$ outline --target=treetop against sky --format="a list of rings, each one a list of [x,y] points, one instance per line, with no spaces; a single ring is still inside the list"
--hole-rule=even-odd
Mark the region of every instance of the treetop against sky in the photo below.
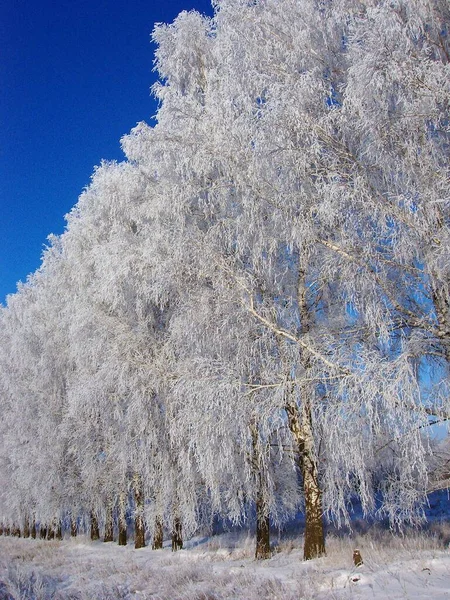
[[[17,282],[38,268],[47,235],[62,233],[65,225],[64,216],[76,202],[79,195],[88,183],[94,166],[104,159],[124,159],[118,140],[138,122],[144,120],[151,122],[156,110],[156,103],[149,93],[156,76],[152,70],[154,48],[149,39],[155,22],[171,22],[181,10],[196,9],[211,16],[212,8],[209,0],[141,0],[119,1],[98,0],[26,2],[22,0],[5,0],[0,6],[0,49],[2,57],[0,67],[0,128],[2,143],[0,158],[0,203],[2,211],[0,226],[0,302],[4,303],[6,294],[15,292]]]

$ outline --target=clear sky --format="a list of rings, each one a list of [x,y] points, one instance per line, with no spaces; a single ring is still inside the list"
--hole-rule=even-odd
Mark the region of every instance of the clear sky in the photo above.
[[[180,11],[196,9],[205,14],[212,14],[211,0],[0,0],[0,303],[4,303],[6,294],[15,292],[17,283],[39,267],[41,253],[49,233],[62,234],[65,225],[64,216],[76,202],[82,190],[88,183],[94,166],[104,159],[123,159],[119,141],[136,123],[143,120],[150,123],[157,107],[148,90],[156,77],[152,71],[154,47],[150,43],[150,35],[155,22],[172,22]]]

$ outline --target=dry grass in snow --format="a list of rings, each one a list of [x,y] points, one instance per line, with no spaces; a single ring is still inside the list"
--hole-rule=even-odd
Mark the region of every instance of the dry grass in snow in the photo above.
[[[282,541],[269,561],[253,561],[254,538],[234,534],[227,534],[211,538],[198,538],[187,544],[187,549],[173,554],[168,547],[160,551],[153,551],[149,548],[135,550],[130,546],[124,548],[113,544],[93,543],[84,537],[57,542],[0,537],[0,600],[114,600],[118,599],[189,600],[291,600],[402,599],[450,600],[450,553],[448,549],[449,529],[439,525],[429,534],[412,533],[401,537],[376,529],[361,537],[328,537],[328,553],[326,557],[309,562],[302,562],[301,539]],[[359,547],[364,560],[364,566],[355,568],[351,559],[354,547]]]

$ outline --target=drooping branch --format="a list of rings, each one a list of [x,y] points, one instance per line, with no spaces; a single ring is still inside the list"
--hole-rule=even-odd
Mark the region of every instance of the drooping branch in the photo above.
[[[290,332],[282,328],[278,327],[278,325],[258,313],[254,307],[253,297],[250,297],[250,301],[246,308],[250,314],[251,314],[271,331],[275,334],[291,341],[295,343],[304,350],[316,358],[326,366],[332,370],[340,372],[343,376],[347,376],[351,374],[349,370],[336,363],[333,362],[302,339],[294,335]]]

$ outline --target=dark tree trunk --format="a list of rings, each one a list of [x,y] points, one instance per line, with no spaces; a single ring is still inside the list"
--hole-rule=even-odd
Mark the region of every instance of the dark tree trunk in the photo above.
[[[47,532],[47,527],[43,526],[40,526],[40,539],[47,539],[47,535],[48,531]]]
[[[156,517],[155,522],[155,527],[153,537],[152,549],[155,550],[164,548],[163,547],[163,522],[161,518],[160,517]]]
[[[12,531],[12,535],[15,537],[21,537],[21,534],[20,527],[14,525]]]
[[[61,541],[63,539],[62,530],[62,525],[60,520],[58,520],[56,530],[56,535],[55,533],[56,539]]]
[[[126,494],[122,491],[119,496],[118,519],[118,545],[123,546],[127,546],[127,534],[126,511]]]
[[[119,547],[120,546],[126,546],[127,544],[127,529],[125,521],[119,520],[118,542]]]
[[[145,528],[143,519],[138,515],[135,519],[135,549],[137,549],[145,547]]]
[[[144,510],[144,497],[141,478],[137,475],[134,482],[135,511],[135,531],[134,535],[135,545],[135,549],[137,549],[145,547],[145,533]]]
[[[180,518],[176,517],[173,522],[172,539],[172,552],[177,551],[183,549],[182,528],[182,523]]]
[[[111,503],[110,505],[109,503],[106,514],[105,527],[104,538],[104,542],[113,542],[114,537],[113,532],[114,531],[113,526],[113,511]]]
[[[70,528],[71,537],[76,537],[77,535],[77,521],[76,519],[72,517],[71,520],[71,530]]]
[[[255,473],[256,485],[257,489],[256,494],[256,542],[255,557],[257,560],[270,558],[270,529],[269,516],[265,500],[266,496],[265,492],[266,488],[265,475],[261,461],[259,446],[259,436],[256,422],[253,422],[250,427],[252,439],[253,457],[253,469]]]
[[[33,520],[31,526],[31,535],[32,539],[36,539],[37,532],[36,529],[36,523],[34,519]]]
[[[98,520],[96,516],[92,511],[91,514],[91,522],[90,533],[90,537],[92,541],[95,541],[100,539],[99,527]]]
[[[23,531],[23,537],[25,538],[29,538],[30,536],[30,523],[28,517],[26,516],[24,520]]]
[[[49,540],[53,540],[55,537],[55,532],[53,526],[49,526],[47,535],[47,539]]]
[[[270,528],[269,515],[266,514],[265,507],[264,496],[259,490],[256,505],[256,544],[255,559],[267,559],[271,557],[270,544]]]

